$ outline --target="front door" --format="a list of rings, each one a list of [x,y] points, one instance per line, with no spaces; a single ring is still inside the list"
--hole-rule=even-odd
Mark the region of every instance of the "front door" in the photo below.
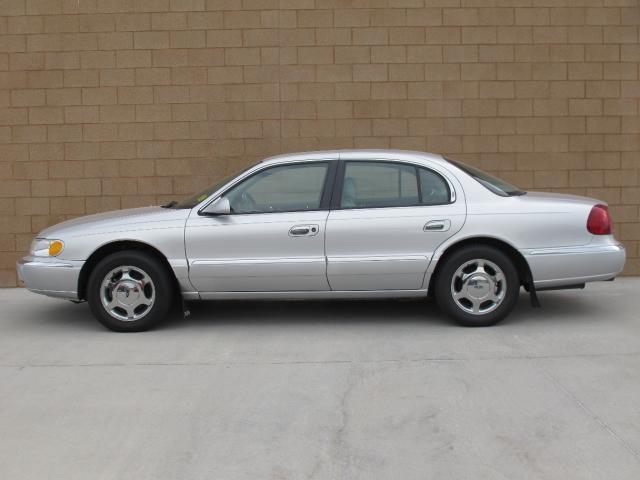
[[[224,193],[231,206],[231,215],[203,216],[194,211],[188,219],[185,232],[185,242],[191,282],[199,292],[243,292],[328,290],[324,249],[325,230],[328,211],[323,204],[323,194],[328,177],[330,162],[306,162],[295,164],[276,165],[260,170]]]
[[[396,162],[346,160],[339,175],[337,196],[327,222],[326,254],[327,258],[327,276],[332,290],[414,290],[422,288],[425,274],[432,256],[438,246],[462,227],[467,212],[463,201],[452,194],[451,186],[442,175],[430,169],[415,165]]]

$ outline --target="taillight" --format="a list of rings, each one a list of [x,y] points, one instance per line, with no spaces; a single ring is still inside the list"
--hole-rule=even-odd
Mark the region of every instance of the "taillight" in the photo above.
[[[608,235],[612,233],[612,229],[611,220],[607,205],[597,204],[591,210],[587,222],[587,230],[594,235]]]

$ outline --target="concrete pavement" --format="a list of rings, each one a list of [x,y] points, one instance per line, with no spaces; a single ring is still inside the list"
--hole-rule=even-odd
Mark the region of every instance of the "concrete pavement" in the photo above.
[[[136,479],[350,479],[483,479],[572,479],[637,480],[640,476],[640,279],[623,278],[615,282],[589,285],[583,291],[541,292],[542,309],[531,309],[524,294],[513,316],[497,327],[470,330],[450,324],[432,304],[421,301],[324,302],[229,302],[193,304],[190,319],[175,319],[157,331],[122,335],[105,330],[91,316],[87,306],[41,297],[20,289],[0,289],[0,479]]]

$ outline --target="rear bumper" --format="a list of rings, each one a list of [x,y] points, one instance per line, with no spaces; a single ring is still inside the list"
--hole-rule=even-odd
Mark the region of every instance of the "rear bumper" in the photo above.
[[[78,299],[77,289],[80,272],[84,262],[82,261],[72,261],[44,258],[40,258],[28,256],[18,261],[16,266],[19,281],[28,289],[34,292],[49,296],[74,300]]]
[[[626,253],[623,245],[617,243],[607,244],[589,245],[577,247],[568,247],[537,249],[526,250],[522,252],[530,267],[535,286],[539,288],[553,287],[613,279],[624,267]]]

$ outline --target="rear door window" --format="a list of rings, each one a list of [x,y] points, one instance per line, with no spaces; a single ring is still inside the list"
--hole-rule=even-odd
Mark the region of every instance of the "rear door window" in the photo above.
[[[437,205],[449,203],[450,195],[449,186],[442,176],[428,169],[411,165],[393,162],[367,161],[346,161],[340,201],[340,209],[363,208],[403,207],[425,205]]]

